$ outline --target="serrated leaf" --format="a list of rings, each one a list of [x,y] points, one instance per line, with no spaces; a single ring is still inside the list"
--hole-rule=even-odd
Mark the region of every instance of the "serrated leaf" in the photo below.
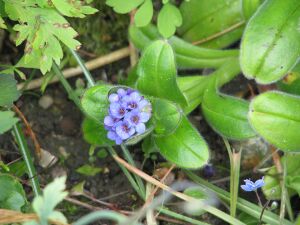
[[[48,219],[53,217],[53,216],[57,215],[56,211],[54,210],[57,205],[66,197],[68,193],[64,191],[66,187],[65,185],[66,177],[59,177],[61,178],[57,178],[51,183],[46,186],[43,191],[43,195],[35,197],[33,202],[32,205],[35,212],[38,216],[40,221],[40,224],[48,224]],[[54,217],[60,220],[57,221],[64,223],[68,222],[64,216],[60,215],[58,218]]]
[[[100,124],[103,124],[105,116],[107,116],[108,112],[109,105],[108,96],[109,93],[112,88],[112,86],[108,85],[98,85],[88,89],[84,94],[81,100],[81,103],[84,110],[88,117],[94,120]]]
[[[180,167],[194,169],[199,168],[206,164],[209,158],[209,152],[208,147],[206,143],[195,128],[193,127],[184,115],[180,124],[174,133],[167,136],[154,137],[154,141],[163,157],[164,157],[169,161],[175,164]]]
[[[83,122],[82,127],[84,138],[89,144],[91,144],[99,146],[111,146],[115,145],[115,143],[107,138],[107,130],[105,130],[104,125],[100,123],[98,123],[94,120],[87,118],[85,118]]]
[[[14,117],[14,112],[10,111],[0,111],[0,134],[2,134],[7,131],[11,129],[13,125],[15,125],[18,121],[18,119]]]
[[[241,0],[213,0],[207,1],[195,0],[191,0],[188,2],[182,2],[180,6],[180,10],[183,20],[182,26],[178,27],[178,32],[183,39],[189,42],[197,42],[201,40],[200,46],[211,48],[224,48],[239,40],[242,35],[244,27],[243,22],[244,19],[241,10]]]
[[[281,92],[277,92],[272,91],[261,94],[252,101],[250,107],[249,117],[249,121],[252,126],[257,133],[272,144],[284,151],[300,151],[300,140],[298,136],[298,132],[300,129],[300,98],[296,96],[291,95]]]
[[[145,0],[143,4],[140,6],[135,15],[134,18],[135,23],[137,27],[142,27],[148,25],[151,21],[153,14],[153,7],[152,0]]]
[[[279,1],[275,0],[266,0],[262,6],[258,10],[249,22],[246,27],[241,45],[241,55],[240,59],[242,71],[247,78],[254,79],[259,83],[265,84],[277,81],[285,75],[298,61],[300,54],[300,32],[296,32],[299,28],[300,6],[300,1],[296,0]]]
[[[26,205],[27,201],[25,195],[25,193],[22,186],[16,179],[9,175],[4,174],[0,174],[0,208],[8,209],[12,210],[21,211],[21,208]]]
[[[112,7],[113,7],[114,11],[118,13],[124,14],[129,12],[136,8],[144,2],[144,0],[132,0],[128,1],[120,0],[107,0],[106,3],[108,5]]]
[[[13,75],[7,74],[0,74],[0,106],[5,107],[10,107],[13,103],[15,101],[19,98],[20,94],[18,90],[17,89],[17,81],[15,80]]]
[[[58,64],[63,56],[61,45],[59,42],[60,41],[70,48],[75,49],[79,47],[80,43],[73,38],[78,34],[70,25],[66,19],[53,8],[37,8],[35,3],[30,4],[25,2],[19,5],[15,4],[9,0],[6,0],[5,7],[10,19],[20,21],[20,24],[15,25],[14,28],[18,33],[18,37],[15,44],[19,45],[26,40],[25,54],[18,66],[40,68],[43,74],[51,69],[53,60]]]
[[[79,0],[71,0],[73,1],[65,0],[51,0],[51,1],[58,11],[62,14],[66,16],[73,17],[85,18],[85,15],[92,14],[96,13],[98,10],[89,6],[83,5],[83,2]]]
[[[181,92],[178,86],[176,78],[177,74],[174,55],[173,51],[170,45],[163,41],[156,41],[146,48],[138,65],[137,74],[138,72],[137,88],[144,94],[167,99],[178,103],[182,106],[186,106],[186,100],[184,96]]]
[[[94,167],[90,165],[84,165],[82,166],[77,169],[76,168],[76,172],[80,173],[80,174],[88,176],[94,176],[98,173],[100,173],[103,169],[98,167]]]
[[[162,8],[158,15],[157,24],[159,32],[166,38],[168,38],[174,34],[176,30],[176,26],[177,27],[181,26],[182,22],[182,17],[180,12],[178,8],[175,6],[169,3],[166,3]]]
[[[210,85],[206,90],[203,96],[202,102],[201,106],[203,114],[206,120],[215,131],[219,133],[223,136],[230,139],[241,140],[256,136],[256,134],[250,125],[247,118],[249,109],[249,102],[245,101],[245,100],[222,94],[216,92],[215,85]]]

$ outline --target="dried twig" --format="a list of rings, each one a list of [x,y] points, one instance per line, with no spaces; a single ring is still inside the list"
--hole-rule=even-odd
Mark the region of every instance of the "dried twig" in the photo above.
[[[38,159],[41,159],[41,148],[39,143],[34,132],[33,131],[29,123],[22,112],[19,109],[16,105],[13,105],[13,109],[18,115],[25,125],[34,144],[35,150],[36,156],[37,154]]]
[[[92,70],[108,64],[119,60],[129,56],[130,52],[129,47],[125,47],[125,48],[120,49],[108,54],[89,61],[85,64],[88,70]],[[84,71],[82,71],[81,67],[78,66],[76,67],[63,70],[63,74],[65,78],[69,78],[74,77],[82,73]],[[43,78],[40,78],[30,81],[24,90],[29,90],[34,89],[40,87],[43,82]],[[54,77],[49,83],[49,84],[58,82],[60,80],[56,77]],[[25,83],[22,83],[18,85],[18,90],[22,89],[25,85]]]

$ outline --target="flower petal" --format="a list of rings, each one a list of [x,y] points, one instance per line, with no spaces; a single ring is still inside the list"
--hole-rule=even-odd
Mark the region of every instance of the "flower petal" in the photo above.
[[[135,127],[135,131],[136,130],[138,134],[141,134],[145,132],[146,128],[144,123],[140,123]]]
[[[110,94],[109,96],[109,100],[111,103],[116,102],[120,101],[118,100],[120,99],[118,94],[112,93],[114,94]]]

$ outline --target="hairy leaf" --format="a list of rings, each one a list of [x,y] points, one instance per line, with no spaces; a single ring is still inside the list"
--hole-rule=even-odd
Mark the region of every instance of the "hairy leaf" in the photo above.
[[[216,93],[215,85],[210,85],[210,87],[205,91],[202,102],[201,106],[203,114],[206,120],[214,130],[227,138],[231,139],[240,140],[249,138],[255,136],[256,134],[251,127],[249,123],[247,118],[249,107],[249,103],[245,100],[222,94]]]
[[[251,124],[255,131],[272,144],[284,151],[300,151],[300,141],[298,133],[300,129],[300,98],[298,97],[281,92],[277,92],[269,91],[271,92],[266,92],[260,95],[253,100],[250,106],[249,120]]]
[[[99,123],[98,123],[94,120],[87,118],[85,118],[82,125],[83,135],[85,140],[90,144],[96,145],[99,146],[109,146],[114,145],[114,142],[113,142],[107,138],[107,132],[104,127],[103,124]]]
[[[107,116],[108,112],[109,105],[108,96],[110,90],[111,90],[112,86],[106,85],[98,85],[88,89],[84,94],[81,100],[81,103],[84,110],[88,117],[94,120],[99,124],[103,124],[105,116]]]
[[[300,35],[299,28],[300,6],[300,1],[296,0],[288,0],[284,1],[272,0],[266,0],[249,22],[245,30],[241,46],[241,55],[240,59],[242,70],[246,77],[250,79],[254,79],[258,82],[264,84],[275,82],[284,76],[287,72],[291,70],[298,60],[300,55]]]
[[[147,95],[151,95],[156,97],[163,98],[176,102],[183,106],[186,105],[186,100],[184,96],[181,92],[178,86],[176,79],[177,74],[174,55],[173,51],[170,45],[163,41],[155,41],[145,50],[139,63],[137,72],[139,77],[137,83],[137,88],[143,93]]]
[[[241,0],[211,0],[209,1],[193,0],[181,3],[180,9],[183,19],[183,24],[178,30],[178,32],[183,39],[189,42],[196,42],[201,41],[198,45],[211,48],[223,48],[237,41],[241,37],[244,26],[243,21],[244,19],[241,10]]]
[[[206,164],[208,160],[209,156],[209,152],[208,147],[204,139],[200,135],[197,130],[193,127],[184,115],[181,122],[175,132],[167,136],[162,136],[154,137],[155,144],[157,145],[161,154],[169,161],[175,164],[180,167],[187,168],[199,168]]]

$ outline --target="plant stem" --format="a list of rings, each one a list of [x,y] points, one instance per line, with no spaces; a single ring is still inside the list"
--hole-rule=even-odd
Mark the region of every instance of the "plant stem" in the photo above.
[[[136,165],[130,153],[127,148],[124,144],[121,144],[121,148],[123,152],[124,156],[129,163],[133,166],[136,167]],[[134,175],[135,179],[139,187],[141,194],[146,197],[146,191],[145,186],[141,178],[135,174]]]
[[[75,103],[78,108],[82,111],[82,109],[80,101],[78,97],[75,93],[73,89],[70,85],[66,79],[63,75],[60,69],[56,63],[53,63],[52,69],[53,67],[53,69],[60,81],[63,86],[68,94],[68,97]]]
[[[119,166],[127,178],[134,189],[142,199],[145,199],[146,196],[142,193],[140,188],[136,181],[131,174],[123,165],[116,161]],[[111,155],[113,156],[117,155],[116,151],[110,146],[109,145],[108,149]]]
[[[72,225],[83,225],[90,224],[99,220],[103,219],[107,220],[107,219],[115,221],[119,223],[126,221],[126,217],[121,214],[117,213],[113,211],[106,210],[100,211],[93,212],[81,218]]]
[[[21,129],[20,125],[17,122],[17,124],[13,126],[13,133],[15,137],[19,147],[19,149],[23,157],[27,170],[28,175],[31,181],[33,190],[35,196],[37,196],[41,194],[41,190],[40,188],[38,179],[37,174],[35,170],[28,146],[26,142],[25,138]]]
[[[262,203],[258,193],[256,189],[255,192],[260,208],[261,206],[262,208]]]
[[[87,68],[86,67],[83,61],[79,55],[78,56],[77,52],[71,49],[70,50],[71,52],[74,57],[78,63],[82,70],[86,79],[87,79],[89,86],[91,87],[95,86],[95,82],[91,74]]]
[[[190,223],[196,225],[208,225],[210,224],[197,220],[194,219],[172,211],[164,207],[159,207],[158,210],[159,212],[174,218]]]
[[[286,209],[285,211],[286,205],[287,195],[285,183],[286,175],[286,157],[281,158],[283,159],[282,177],[281,188],[281,198],[280,215],[280,221],[283,225],[283,221],[285,216],[285,213]]]
[[[240,167],[241,151],[237,153],[234,153],[227,139],[225,138],[223,138],[229,157],[230,161],[230,214],[232,217],[236,217],[236,211],[238,195],[239,187],[239,181]]]

